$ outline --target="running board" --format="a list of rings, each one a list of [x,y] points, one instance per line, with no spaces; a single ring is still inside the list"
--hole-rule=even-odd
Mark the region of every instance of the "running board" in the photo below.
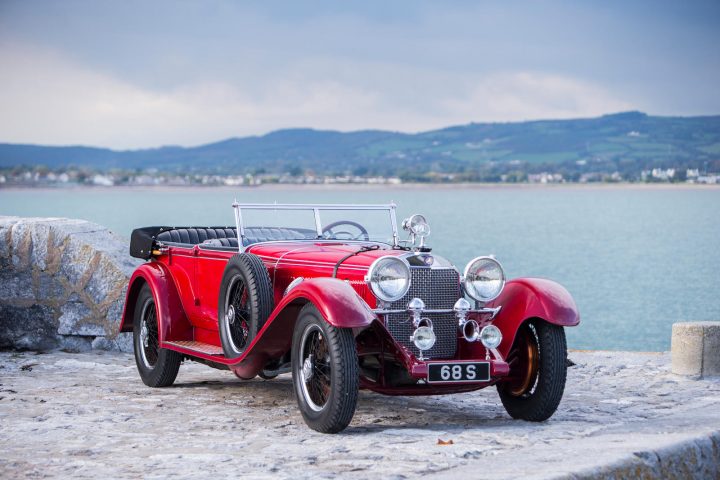
[[[196,341],[173,341],[169,342],[164,342],[164,346],[178,351],[192,353],[197,353],[212,356],[218,356],[224,358],[224,353],[222,347]]]

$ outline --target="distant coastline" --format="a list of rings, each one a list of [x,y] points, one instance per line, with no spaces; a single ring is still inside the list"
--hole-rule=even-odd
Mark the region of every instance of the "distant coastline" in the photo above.
[[[539,183],[494,183],[484,182],[444,183],[413,183],[409,182],[398,184],[286,184],[271,183],[251,186],[203,185],[128,185],[106,186],[88,185],[44,186],[12,185],[0,186],[0,192],[7,191],[93,191],[101,192],[116,191],[188,191],[211,190],[231,191],[274,190],[291,190],[295,191],[310,190],[318,191],[349,190],[417,190],[482,189],[487,190],[498,189],[507,190],[546,189],[550,190],[567,189],[610,190],[720,190],[720,184],[663,183],[618,182],[614,183],[604,183],[598,182],[588,183],[572,182],[543,184]]]
[[[316,130],[305,128],[279,130],[260,136],[229,138],[200,146],[147,148],[136,150],[115,150],[99,147],[77,146],[52,146],[0,143],[0,187],[12,185],[114,185],[235,186],[273,183],[366,184],[459,184],[589,183],[720,183],[720,116],[676,117],[653,116],[640,112],[623,112],[591,118],[500,123],[473,123],[413,134],[375,130],[348,132]]]

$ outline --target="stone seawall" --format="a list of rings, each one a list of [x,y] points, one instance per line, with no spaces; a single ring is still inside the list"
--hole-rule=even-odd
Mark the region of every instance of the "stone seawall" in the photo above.
[[[104,227],[87,221],[61,218],[36,218],[0,217],[0,348],[13,348],[39,350],[64,349],[70,351],[82,351],[93,349],[131,351],[131,342],[127,334],[117,335],[117,329],[122,313],[128,278],[139,262],[128,255],[128,242]]]

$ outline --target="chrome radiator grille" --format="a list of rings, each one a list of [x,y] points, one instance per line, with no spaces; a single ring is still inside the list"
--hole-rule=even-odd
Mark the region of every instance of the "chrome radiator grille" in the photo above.
[[[416,297],[423,300],[427,309],[451,309],[461,295],[459,275],[455,269],[435,269],[424,267],[411,267],[411,285],[407,294],[401,299],[391,304],[389,309],[405,309],[409,301]],[[437,340],[433,348],[424,352],[424,358],[436,358],[443,359],[455,357],[457,342],[457,321],[453,312],[437,314],[423,314],[423,316],[431,319]],[[400,314],[390,314],[386,316],[386,327],[396,341],[406,347],[418,357],[419,351],[410,339],[414,329],[409,313]]]

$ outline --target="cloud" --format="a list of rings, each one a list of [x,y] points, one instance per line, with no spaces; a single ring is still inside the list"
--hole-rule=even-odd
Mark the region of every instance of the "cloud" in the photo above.
[[[632,107],[596,85],[569,77],[539,72],[515,72],[471,76],[393,64],[372,64],[327,58],[300,61],[287,65],[283,74],[264,72],[251,66],[242,78],[193,79],[170,88],[149,88],[92,68],[56,52],[19,45],[2,44],[0,50],[3,68],[0,73],[0,142],[97,145],[118,148],[138,148],[172,144],[195,145],[234,136],[262,134],[278,128],[303,127],[344,130],[375,128],[412,132],[477,121],[505,121],[544,118],[590,116]]]
[[[519,121],[536,119],[589,117],[636,108],[633,104],[618,98],[610,92],[592,83],[565,76],[540,72],[512,72],[510,73],[498,73],[479,78],[466,90],[467,94],[462,98],[450,98],[444,103],[448,113],[453,116],[492,121]]]
[[[160,91],[140,87],[75,64],[53,53],[14,48],[10,51],[0,48],[0,57],[4,66],[0,76],[0,130],[3,136],[2,141],[59,144],[86,144],[128,148],[156,146],[163,144],[197,144],[230,136],[263,133],[278,127],[325,123],[340,113],[366,110],[375,100],[372,95],[329,81],[318,81],[302,85],[279,81],[269,81],[262,96],[245,94],[242,87],[223,82],[200,82]]]

